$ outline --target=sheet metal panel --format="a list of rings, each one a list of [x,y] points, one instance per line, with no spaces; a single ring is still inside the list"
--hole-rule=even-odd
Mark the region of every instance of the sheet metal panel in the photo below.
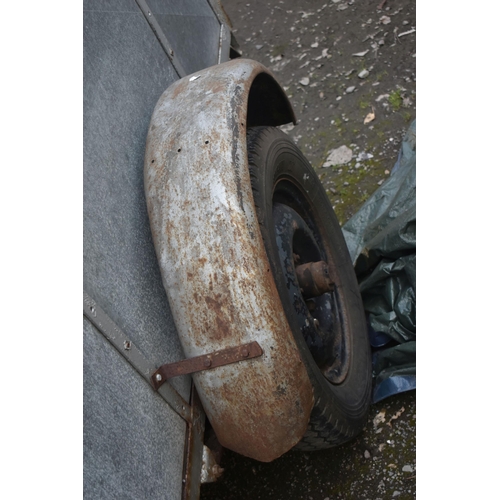
[[[161,93],[178,78],[167,57],[135,2],[127,4],[128,11],[119,4],[119,10],[84,11],[84,288],[142,351],[147,358],[157,365],[178,360],[184,357],[177,335],[161,280],[150,232],[143,186],[143,158],[148,125],[156,102]],[[171,383],[185,399],[189,399],[189,378],[185,377]],[[111,9],[114,3],[109,0],[107,7]]]
[[[161,93],[179,78],[135,0],[85,0],[84,5],[84,169],[83,218],[84,288],[140,349],[147,358],[157,366],[184,358],[161,279],[149,227],[143,184],[143,165],[146,136],[153,109]],[[97,330],[84,320],[84,498],[180,498],[186,425]],[[172,380],[172,384],[187,401],[190,395],[190,376]]]
[[[187,74],[195,72],[218,63],[219,45],[221,26],[214,12],[208,3],[197,0],[185,0],[181,2],[177,0],[146,0],[152,12]]]
[[[148,388],[143,379],[95,328],[85,317],[83,328],[84,336],[83,391],[84,425],[83,433],[84,443],[84,498],[95,500],[100,499],[174,499],[181,498],[184,443],[186,427],[184,420],[172,411],[158,394]]]

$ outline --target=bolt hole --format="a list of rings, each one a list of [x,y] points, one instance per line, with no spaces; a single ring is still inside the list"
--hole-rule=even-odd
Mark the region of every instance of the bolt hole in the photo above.
[[[151,162],[152,163],[156,162],[155,161],[154,158]]]
[[[209,141],[207,140],[206,139],[205,144],[209,144]]]
[[[182,147],[181,149],[180,147],[177,151],[177,152],[181,152]]]

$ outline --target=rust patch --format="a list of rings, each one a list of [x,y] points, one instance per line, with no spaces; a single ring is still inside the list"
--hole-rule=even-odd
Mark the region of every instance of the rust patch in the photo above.
[[[176,99],[180,94],[186,92],[188,86],[190,82],[186,79],[182,79],[174,84],[173,83],[173,88],[171,97],[172,99]]]

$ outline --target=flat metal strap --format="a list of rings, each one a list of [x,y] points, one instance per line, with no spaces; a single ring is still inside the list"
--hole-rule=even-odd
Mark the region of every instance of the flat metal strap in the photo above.
[[[163,365],[151,376],[151,384],[157,390],[170,378],[177,376],[189,374],[254,358],[262,355],[263,351],[259,343],[255,341],[246,344],[217,351],[212,353],[183,360],[178,362]]]
[[[151,9],[145,0],[136,0],[137,5],[143,13],[152,30],[171,62],[175,70],[180,78],[184,77],[187,73],[180,62],[167,38],[166,37],[158,22],[153,14]]]
[[[142,353],[113,321],[107,315],[88,294],[84,290],[83,297],[83,313],[100,332],[137,371],[151,386],[151,380],[152,374],[156,372],[156,366],[145,357]],[[191,406],[185,401],[169,383],[163,385],[159,390],[155,386],[154,388],[173,410],[187,422],[191,424],[192,418]]]

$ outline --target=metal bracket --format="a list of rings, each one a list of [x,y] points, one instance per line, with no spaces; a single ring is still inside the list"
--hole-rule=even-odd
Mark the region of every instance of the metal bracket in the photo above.
[[[167,379],[177,376],[189,374],[254,358],[262,355],[263,351],[258,342],[254,341],[249,343],[234,347],[221,350],[208,354],[199,356],[173,363],[163,365],[155,371],[151,378],[151,382],[155,390],[158,390]]]

